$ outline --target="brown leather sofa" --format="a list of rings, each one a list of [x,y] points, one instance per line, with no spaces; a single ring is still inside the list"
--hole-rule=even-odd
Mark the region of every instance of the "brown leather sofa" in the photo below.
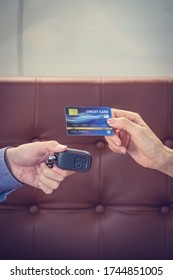
[[[0,78],[0,147],[17,145],[34,141],[41,141],[54,139],[73,148],[89,150],[93,157],[92,169],[86,174],[79,173],[68,178],[61,184],[60,188],[50,195],[46,195],[40,190],[27,186],[10,194],[7,200],[0,204],[0,259],[173,259],[173,179],[159,172],[141,167],[127,155],[114,154],[109,149],[103,137],[71,137],[66,135],[64,112],[64,106],[70,105],[91,106],[107,106],[135,111],[139,113],[163,142],[173,149],[173,78],[145,79],[114,79],[97,77],[92,79],[25,78]]]

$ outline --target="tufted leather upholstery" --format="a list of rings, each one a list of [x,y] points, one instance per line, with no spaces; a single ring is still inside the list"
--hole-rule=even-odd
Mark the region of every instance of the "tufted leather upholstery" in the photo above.
[[[17,145],[24,143],[54,139],[71,147],[90,151],[93,157],[93,165],[88,174],[76,174],[66,179],[59,188],[50,195],[46,195],[40,191],[27,186],[12,193],[5,202],[0,204],[0,259],[173,259],[173,179],[157,171],[146,169],[138,165],[127,155],[114,154],[110,151],[103,137],[70,137],[65,134],[64,106],[68,105],[101,106],[109,106],[138,112],[163,142],[173,149],[173,79],[111,79],[107,78],[79,79],[12,78],[0,79],[0,146]]]

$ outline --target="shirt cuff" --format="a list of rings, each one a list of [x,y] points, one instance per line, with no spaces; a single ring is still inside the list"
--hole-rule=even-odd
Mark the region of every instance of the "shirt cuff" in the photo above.
[[[7,147],[6,148],[0,149],[0,192],[2,196],[2,192],[10,192],[15,189],[17,189],[23,186],[23,184],[16,179],[11,173],[8,168],[5,162],[5,158],[4,158]]]

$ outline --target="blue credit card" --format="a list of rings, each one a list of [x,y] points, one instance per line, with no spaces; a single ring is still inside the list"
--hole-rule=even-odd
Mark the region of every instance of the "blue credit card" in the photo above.
[[[114,132],[112,128],[107,124],[107,119],[112,117],[111,111],[111,107],[84,107],[81,106],[77,107],[65,107],[65,115],[66,123],[67,135],[74,136],[109,136],[114,134]]]

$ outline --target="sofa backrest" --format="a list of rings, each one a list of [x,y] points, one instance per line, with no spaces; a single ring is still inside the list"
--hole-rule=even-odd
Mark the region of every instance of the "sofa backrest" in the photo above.
[[[0,147],[13,146],[34,141],[55,140],[72,148],[88,150],[92,154],[93,162],[91,170],[87,173],[78,173],[65,179],[57,190],[50,195],[46,195],[39,190],[26,186],[10,194],[7,200],[0,204],[0,226],[1,230],[0,259],[173,259],[173,215],[172,211],[173,199],[173,179],[157,171],[144,168],[133,161],[130,156],[113,153],[108,147],[103,137],[71,137],[66,134],[64,111],[64,106],[106,106],[138,112],[161,140],[169,147],[173,149],[173,79],[169,78],[151,79],[128,79],[101,78],[79,78],[0,78]]]

